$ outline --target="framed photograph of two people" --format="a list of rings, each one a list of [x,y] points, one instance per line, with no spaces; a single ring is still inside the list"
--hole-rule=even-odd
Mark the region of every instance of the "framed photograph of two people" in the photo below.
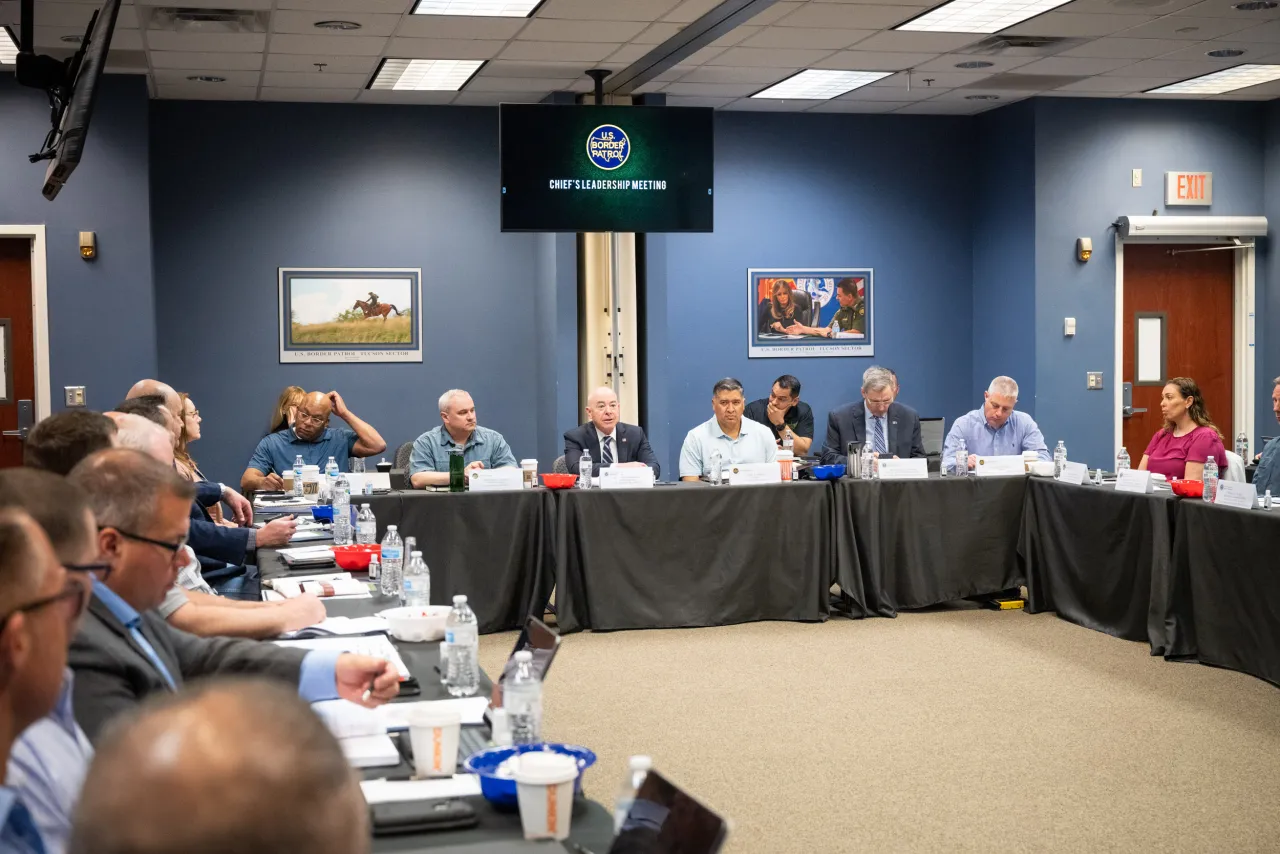
[[[752,268],[747,271],[749,357],[786,357],[873,356],[873,270],[869,268]]]

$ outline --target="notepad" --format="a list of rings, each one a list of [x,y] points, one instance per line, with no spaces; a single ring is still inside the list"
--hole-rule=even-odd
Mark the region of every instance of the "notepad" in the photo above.
[[[477,725],[483,723],[484,713],[488,706],[487,697],[475,697],[405,703],[392,703],[370,709],[344,699],[325,701],[312,704],[312,710],[326,725],[335,737],[341,739],[373,735],[384,735],[389,732],[404,731],[408,729],[407,715],[410,709],[425,707],[455,711],[461,715],[461,725]]]
[[[390,736],[383,734],[343,738],[339,740],[340,746],[349,763],[356,768],[362,768],[396,766],[400,764],[400,754]]]
[[[306,627],[300,631],[315,630],[337,636],[353,636],[364,635],[387,631],[388,625],[385,617],[375,616],[355,618],[343,617],[330,617],[311,626]],[[283,633],[282,638],[289,639],[295,636],[296,632]]]
[[[481,794],[481,786],[478,776],[471,774],[459,774],[452,777],[432,779],[400,781],[391,781],[383,779],[362,781],[361,786],[362,792],[368,804],[390,803],[458,798],[477,796]]]
[[[402,680],[410,679],[410,674],[398,651],[385,635],[351,637],[332,637],[273,641],[278,645],[297,649],[348,652],[380,658],[391,662],[396,668]],[[363,708],[352,703],[355,708]]]

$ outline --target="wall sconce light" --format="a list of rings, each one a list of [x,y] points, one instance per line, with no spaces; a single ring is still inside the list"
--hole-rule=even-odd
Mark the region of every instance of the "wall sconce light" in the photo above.
[[[1086,262],[1090,259],[1092,252],[1092,242],[1090,237],[1082,237],[1077,239],[1077,257],[1082,262]]]
[[[86,261],[95,259],[97,255],[96,244],[96,236],[94,232],[79,232],[79,241],[81,256]]]

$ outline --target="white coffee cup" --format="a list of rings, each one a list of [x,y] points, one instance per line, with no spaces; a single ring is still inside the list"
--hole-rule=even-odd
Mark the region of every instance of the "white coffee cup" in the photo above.
[[[545,839],[565,840],[569,835],[573,804],[575,782],[580,772],[575,757],[549,751],[530,751],[520,755],[512,774],[517,784],[518,802],[524,836],[526,840]]]
[[[406,715],[414,758],[415,773],[417,778],[438,777],[452,777],[456,771],[461,719],[459,712],[436,709],[423,705],[409,709]]]
[[[534,488],[537,484],[537,471],[538,461],[535,459],[521,459],[520,466],[522,470],[523,488],[528,489]]]

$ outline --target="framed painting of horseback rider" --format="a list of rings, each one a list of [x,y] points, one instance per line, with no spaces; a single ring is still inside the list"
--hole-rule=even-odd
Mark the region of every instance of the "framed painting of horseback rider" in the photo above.
[[[280,363],[389,362],[422,362],[422,345],[420,268],[279,268],[280,342]]]

